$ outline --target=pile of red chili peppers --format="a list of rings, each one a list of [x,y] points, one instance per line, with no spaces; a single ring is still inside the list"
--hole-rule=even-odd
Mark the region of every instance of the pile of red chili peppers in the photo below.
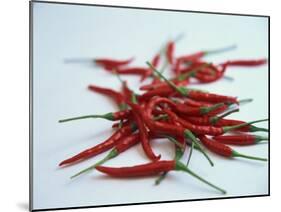
[[[237,66],[255,67],[266,64],[267,59],[247,60],[230,60],[217,64],[210,63],[203,60],[206,55],[223,52],[231,49],[235,46],[209,51],[201,51],[177,57],[175,55],[175,41],[170,40],[153,58],[142,67],[136,67],[131,65],[134,59],[120,60],[101,58],[94,60],[95,64],[108,72],[118,76],[122,84],[122,90],[118,91],[108,88],[92,85],[87,86],[90,91],[104,95],[112,99],[118,107],[117,111],[99,115],[88,115],[59,120],[65,122],[90,118],[100,118],[115,121],[112,126],[116,130],[108,139],[73,156],[60,162],[59,166],[66,166],[78,163],[104,152],[110,151],[104,159],[72,176],[72,178],[94,169],[113,177],[130,177],[159,175],[156,181],[157,185],[164,179],[166,174],[171,171],[181,171],[189,174],[204,183],[223,193],[227,192],[204,179],[188,168],[188,164],[194,148],[203,154],[211,165],[215,165],[206,150],[227,158],[240,157],[263,161],[268,159],[241,154],[228,145],[252,145],[264,140],[268,140],[267,136],[255,135],[251,132],[263,131],[267,133],[267,129],[254,126],[254,124],[268,119],[263,119],[250,122],[225,118],[231,114],[237,112],[241,102],[250,102],[251,99],[239,101],[236,97],[218,94],[191,88],[187,86],[194,82],[201,83],[211,83],[224,78],[227,68]],[[145,154],[150,161],[149,163],[128,167],[109,167],[101,165],[132,147],[140,143]],[[150,143],[156,138],[166,138],[175,144],[175,158],[170,160],[161,160],[161,155],[156,155]],[[150,83],[140,86],[139,90],[144,92],[139,95],[129,88],[127,82],[121,79],[119,75],[133,75],[140,76],[141,82],[150,78]],[[161,73],[166,69],[170,70],[173,77],[169,80]],[[182,156],[186,150],[190,152],[186,163],[182,162]]]

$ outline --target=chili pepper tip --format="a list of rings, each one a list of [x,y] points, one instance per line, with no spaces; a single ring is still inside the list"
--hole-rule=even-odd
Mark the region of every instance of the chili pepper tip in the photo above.
[[[110,151],[108,155],[104,158],[93,165],[77,173],[70,177],[70,179],[72,179],[86,172],[93,170],[95,167],[104,163],[110,159],[115,157],[119,154],[118,153],[116,149],[112,149],[114,150]]]

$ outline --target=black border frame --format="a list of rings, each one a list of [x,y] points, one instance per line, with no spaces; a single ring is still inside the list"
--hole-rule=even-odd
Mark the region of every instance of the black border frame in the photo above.
[[[188,202],[193,201],[218,200],[229,199],[247,198],[260,197],[270,197],[270,15],[264,15],[243,14],[235,13],[213,12],[202,11],[186,10],[155,8],[137,7],[129,6],[107,5],[96,4],[82,3],[78,3],[49,1],[31,0],[29,3],[29,211],[46,211],[59,210],[82,209],[93,208],[106,207],[123,206],[142,205],[168,203]],[[55,208],[33,209],[33,144],[33,7],[32,3],[58,4],[72,5],[87,6],[102,7],[117,8],[134,9],[141,10],[150,10],[178,12],[201,13],[205,14],[226,15],[256,17],[260,17],[267,18],[268,22],[268,87],[268,127],[269,131],[268,154],[268,194],[254,195],[237,196],[229,197],[219,197],[211,198],[193,199],[181,200],[159,201],[147,202],[129,203],[111,204],[103,205],[83,206],[71,207]]]

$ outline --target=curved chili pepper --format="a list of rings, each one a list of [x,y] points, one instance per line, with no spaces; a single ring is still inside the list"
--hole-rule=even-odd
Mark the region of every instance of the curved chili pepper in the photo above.
[[[187,87],[177,86],[172,82],[168,80],[148,62],[147,63],[153,70],[155,72],[164,80],[169,84],[171,88],[178,92],[180,95],[188,97],[192,99],[202,101],[206,101],[216,103],[224,102],[237,103],[237,98],[235,97],[220,95],[198,91],[186,88]]]
[[[141,116],[139,115],[140,113],[140,109],[138,105],[127,102],[128,105],[130,105],[134,119],[139,130],[141,143],[144,151],[148,157],[150,159],[154,161],[160,159],[161,155],[156,156],[153,151],[149,143],[148,132],[145,126]]]
[[[176,104],[169,99],[168,98],[160,97],[155,97],[153,101],[155,106],[156,105],[162,103],[166,103],[170,106],[175,110],[180,113],[188,115],[192,115],[196,116],[196,115],[200,116],[206,114],[208,114],[213,111],[219,108],[224,105],[223,103],[219,103],[211,106],[209,107],[189,107],[184,104]]]
[[[126,104],[123,95],[119,92],[115,91],[111,89],[98,86],[94,85],[89,85],[88,88],[89,90],[105,95],[110,97],[116,102],[118,106],[121,110],[126,109]]]
[[[103,142],[95,146],[85,150],[79,153],[74,156],[63,161],[59,164],[59,166],[68,165],[66,164],[76,163],[82,161],[99,154],[106,151],[110,149],[120,141],[120,139],[129,135],[135,131],[136,130],[135,125],[127,125],[129,126],[124,126],[116,131],[115,133],[106,140]]]
[[[246,155],[239,153],[228,146],[222,143],[217,142],[214,140],[207,137],[203,135],[200,135],[199,138],[204,145],[211,151],[217,154],[222,156],[231,158],[232,157],[241,157],[249,159],[265,161],[267,161],[267,159],[265,158],[255,157]]]
[[[117,68],[118,67],[122,66],[127,65],[133,61],[134,59],[135,58],[131,58],[126,60],[119,60],[109,59],[101,58],[99,59],[95,59],[94,62],[98,65],[103,67],[107,70],[113,70]]]
[[[225,195],[226,191],[222,189],[207,181],[192,171],[183,164],[181,162],[172,160],[173,161],[168,161],[162,160],[164,161],[158,161],[140,165],[129,167],[121,167],[115,168],[111,167],[99,166],[96,167],[97,170],[111,176],[116,177],[124,178],[125,177],[130,177],[149,176],[159,174],[159,173],[164,172],[175,170],[176,171],[182,171],[187,173],[208,185],[223,193]]]
[[[251,135],[245,134],[247,135],[233,135],[219,136],[213,137],[214,140],[220,143],[236,145],[249,145],[258,143],[265,140],[268,140],[268,137],[261,136],[255,135]]]
[[[213,65],[209,65],[211,66],[205,68],[205,70],[208,70],[209,68],[210,72],[208,73],[203,73],[199,71],[195,74],[195,78],[201,82],[202,83],[208,83],[216,81],[222,78],[223,77],[227,66],[225,65],[222,66],[222,70],[218,70],[218,68]]]

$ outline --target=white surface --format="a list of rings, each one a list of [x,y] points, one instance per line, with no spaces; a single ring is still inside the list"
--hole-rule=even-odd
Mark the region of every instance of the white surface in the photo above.
[[[28,100],[29,96],[28,91],[28,1],[17,0],[19,1],[8,1],[2,2],[0,18],[2,32],[0,42],[1,46],[0,53],[1,58],[5,58],[1,61],[1,72],[2,74],[0,86],[1,94],[1,125],[2,151],[0,155],[2,173],[0,182],[2,199],[0,208],[4,211],[27,211],[28,203]],[[280,161],[279,122],[280,115],[279,111],[281,102],[279,97],[280,83],[280,73],[279,69],[280,55],[280,28],[277,22],[280,20],[280,8],[277,1],[256,1],[253,6],[253,1],[247,1],[239,0],[226,2],[221,0],[205,1],[206,0],[186,1],[177,0],[169,1],[163,0],[159,1],[141,0],[137,1],[115,0],[100,1],[86,0],[74,0],[74,2],[81,2],[126,5],[150,7],[156,7],[211,11],[221,11],[257,14],[266,14],[271,15],[271,102],[270,110],[271,116],[271,173],[270,177],[271,181],[271,196],[263,198],[246,198],[212,201],[200,201],[171,204],[138,205],[127,207],[111,207],[75,210],[67,210],[70,211],[102,211],[106,212],[119,211],[128,211],[159,210],[164,211],[179,210],[206,211],[206,209],[216,211],[241,211],[254,210],[258,212],[268,210],[276,211],[275,208],[279,208],[280,196],[280,171],[279,167]],[[12,156],[8,150],[12,150]]]
[[[228,195],[221,195],[207,186],[182,173],[171,173],[159,187],[153,186],[155,177],[135,179],[113,179],[96,172],[84,176],[71,181],[68,177],[102,158],[106,153],[74,166],[61,169],[56,168],[60,161],[73,155],[104,140],[112,133],[110,129],[111,123],[103,120],[89,120],[60,124],[56,121],[62,118],[86,114],[98,114],[116,110],[107,98],[87,91],[86,87],[91,83],[118,89],[120,84],[116,78],[89,64],[65,64],[63,59],[77,57],[102,57],[125,58],[136,56],[135,64],[140,65],[149,60],[166,40],[181,33],[187,36],[180,42],[176,51],[178,55],[198,50],[215,48],[237,43],[238,50],[210,57],[210,61],[221,62],[227,59],[262,58],[267,56],[267,19],[254,17],[210,15],[206,14],[172,12],[61,5],[34,3],[34,148],[34,188],[33,193],[34,209],[146,202],[252,195],[268,194],[267,163],[248,161],[243,159],[229,160],[211,154],[216,166],[211,168],[199,152],[193,155],[190,167],[202,176],[227,190]],[[267,66],[248,69],[229,69],[227,75],[234,77],[236,81],[230,82],[225,80],[199,87],[213,92],[236,96],[242,99],[252,97],[254,102],[241,108],[241,112],[231,117],[250,121],[267,117],[268,73]],[[124,166],[148,162],[139,146],[126,152],[106,164],[112,166]],[[156,152],[161,152],[163,159],[173,158],[173,146],[167,142],[155,142],[153,146]],[[267,144],[261,144],[256,146],[237,148],[242,153],[267,157]],[[137,87],[139,80],[130,76],[130,86]],[[258,126],[268,126],[264,123]]]

